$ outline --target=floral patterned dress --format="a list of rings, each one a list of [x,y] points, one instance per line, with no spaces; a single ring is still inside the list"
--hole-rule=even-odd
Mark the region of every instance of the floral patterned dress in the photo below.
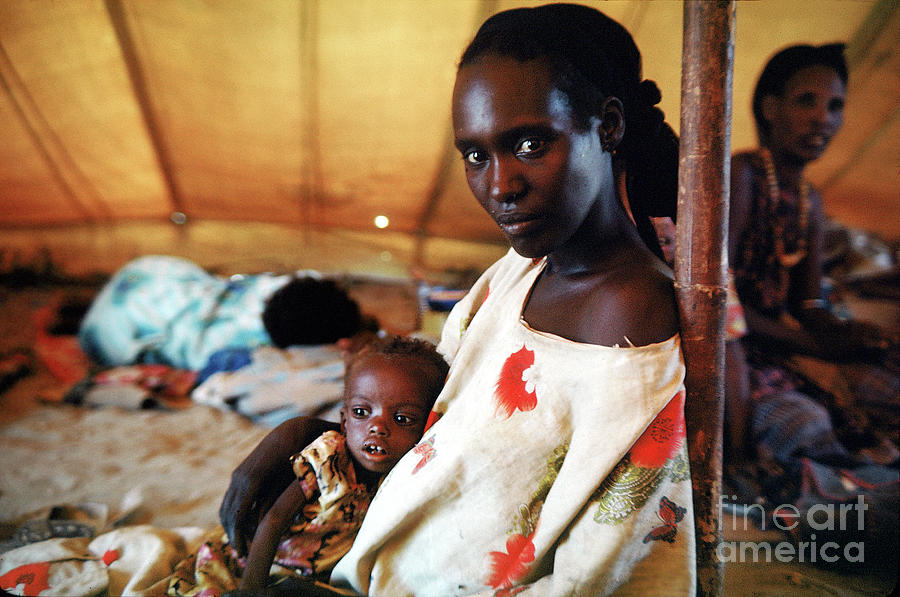
[[[385,477],[351,550],[336,566],[330,582],[368,595],[415,596],[487,595],[594,596],[607,594],[668,595],[693,593],[695,582],[693,514],[683,419],[684,370],[679,337],[643,347],[608,347],[578,343],[530,328],[520,316],[529,292],[545,262],[522,258],[511,251],[487,271],[449,316],[439,349],[453,364],[422,441]]]

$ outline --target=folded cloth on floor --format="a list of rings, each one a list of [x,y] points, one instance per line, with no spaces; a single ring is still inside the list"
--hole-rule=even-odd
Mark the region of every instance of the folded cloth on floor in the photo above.
[[[163,595],[174,566],[195,548],[201,534],[199,528],[169,529],[142,525],[116,529],[93,538],[55,538],[27,545],[0,555],[0,589],[15,595],[65,595],[69,596],[118,595]]]
[[[71,388],[64,398],[65,402],[78,405],[91,406],[115,406],[128,409],[157,408],[176,408],[185,407],[190,404],[189,394],[197,376],[195,372],[157,364],[136,365],[115,367],[88,377]]]
[[[194,402],[240,413],[262,424],[274,426],[296,415],[320,415],[342,400],[344,365],[340,349],[336,345],[292,346],[287,349],[260,347],[253,351],[250,364],[235,371],[214,373],[192,391],[191,396]]]

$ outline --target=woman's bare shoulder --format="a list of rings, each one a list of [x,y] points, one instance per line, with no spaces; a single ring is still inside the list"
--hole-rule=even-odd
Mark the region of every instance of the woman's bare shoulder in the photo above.
[[[590,310],[582,314],[583,318],[591,323],[590,335],[598,344],[609,345],[615,344],[641,346],[664,341],[676,334],[679,328],[672,273],[663,263],[649,260],[643,260],[623,269],[607,280],[597,294],[597,300],[592,301]]]

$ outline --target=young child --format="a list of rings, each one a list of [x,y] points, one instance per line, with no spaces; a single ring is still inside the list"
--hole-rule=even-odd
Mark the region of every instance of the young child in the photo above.
[[[416,339],[396,337],[367,345],[346,362],[344,402],[340,415],[340,431],[330,428],[290,460],[297,479],[286,488],[258,525],[245,565],[241,565],[227,544],[218,548],[208,540],[195,557],[189,558],[179,566],[169,588],[169,595],[194,595],[203,589],[232,590],[239,575],[241,590],[261,588],[267,584],[273,562],[307,577],[326,578],[332,567],[349,549],[381,479],[422,436],[429,413],[446,377],[448,365],[430,343]]]

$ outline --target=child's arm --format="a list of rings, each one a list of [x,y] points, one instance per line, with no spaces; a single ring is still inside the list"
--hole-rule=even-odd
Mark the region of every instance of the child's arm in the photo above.
[[[291,523],[297,513],[308,502],[300,483],[296,481],[289,484],[267,513],[257,529],[250,547],[248,561],[241,580],[240,589],[245,590],[265,587],[280,539]]]
[[[219,514],[222,525],[228,535],[230,543],[242,557],[248,553],[248,544],[254,535],[257,524],[284,489],[296,479],[287,463],[290,456],[298,452],[325,431],[338,429],[339,425],[310,417],[296,417],[281,424],[269,433],[232,473],[230,484],[220,507]]]

